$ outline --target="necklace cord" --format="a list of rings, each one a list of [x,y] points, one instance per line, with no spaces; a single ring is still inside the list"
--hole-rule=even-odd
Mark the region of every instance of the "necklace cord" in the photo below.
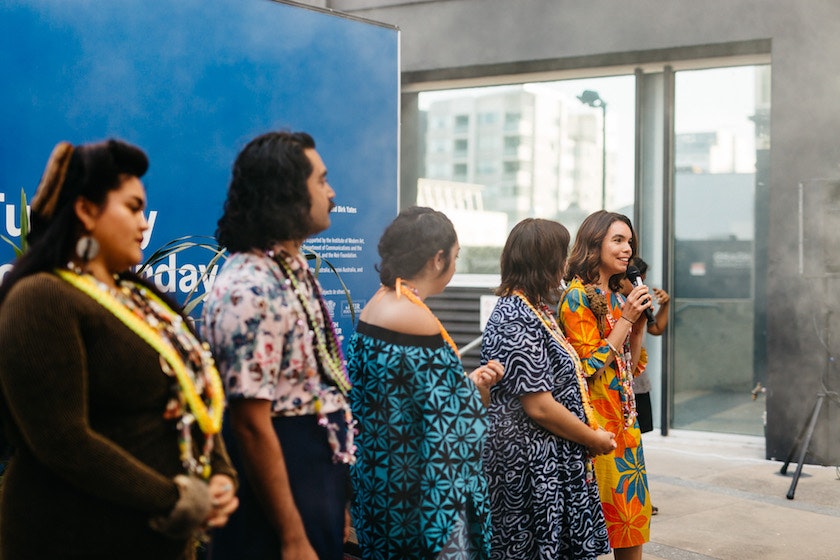
[[[323,319],[324,327],[319,326],[308,299],[302,290],[299,282],[290,266],[283,257],[268,251],[265,255],[272,259],[281,269],[285,280],[291,287],[306,316],[308,325],[316,339],[316,351],[318,355],[318,367],[324,377],[337,387],[345,398],[352,388],[338,336],[334,328],[324,299],[317,282],[307,266],[307,277],[319,304]],[[339,427],[321,411],[322,398],[318,392],[313,395],[319,426],[325,428],[329,445],[332,452],[333,463],[352,465],[356,462],[356,446],[354,441],[357,422],[353,416],[348,403],[344,400],[343,413],[346,430],[343,450],[338,440]],[[330,337],[324,336],[328,330]]]

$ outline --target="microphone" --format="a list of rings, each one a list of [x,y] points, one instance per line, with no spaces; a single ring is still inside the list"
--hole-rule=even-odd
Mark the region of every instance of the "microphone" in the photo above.
[[[627,279],[635,286],[642,286],[643,283],[639,269],[635,266],[631,265],[627,267],[626,274]],[[643,310],[649,324],[653,324],[655,320],[653,313],[650,307]],[[653,297],[649,295],[648,297]]]

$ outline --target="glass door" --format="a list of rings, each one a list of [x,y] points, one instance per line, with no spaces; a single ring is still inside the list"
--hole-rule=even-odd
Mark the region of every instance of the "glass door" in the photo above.
[[[764,65],[677,72],[675,76],[675,126],[673,216],[674,247],[673,262],[674,307],[671,334],[673,338],[673,428],[763,436],[764,404],[761,388],[764,378],[761,347],[762,290],[763,258],[762,213],[755,210],[764,203],[768,144],[769,88],[770,67]]]

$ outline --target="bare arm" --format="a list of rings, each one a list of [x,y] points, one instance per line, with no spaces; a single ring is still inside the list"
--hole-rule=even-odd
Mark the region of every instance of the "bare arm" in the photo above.
[[[542,427],[561,438],[576,442],[587,447],[590,451],[596,454],[603,454],[611,452],[616,446],[613,433],[604,431],[603,429],[593,430],[565,407],[554,399],[550,392],[530,393],[519,397],[526,414]]]
[[[662,335],[668,323],[669,317],[670,297],[668,293],[661,289],[657,288],[653,288],[654,294],[657,300],[658,308],[655,314],[655,322],[646,327],[649,334],[657,336]]]
[[[307,539],[302,521],[293,498],[281,446],[273,428],[271,418],[271,402],[266,400],[250,399],[239,399],[232,402],[230,406],[231,421],[243,458],[243,469],[254,490],[254,494],[261,499],[267,519],[274,527],[280,540],[284,559],[298,559],[317,560],[317,555]]]

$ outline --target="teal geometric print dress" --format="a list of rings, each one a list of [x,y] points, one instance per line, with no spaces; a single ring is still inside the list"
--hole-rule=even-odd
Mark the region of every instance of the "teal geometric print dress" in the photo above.
[[[484,408],[477,390],[464,373],[462,362],[440,335],[420,336],[403,334],[360,322],[348,346],[348,369],[354,386],[350,393],[350,404],[358,423],[357,462],[350,472],[355,492],[351,512],[363,559],[485,560],[489,554],[490,529],[486,502],[486,482],[482,473],[481,454],[486,425]]]

